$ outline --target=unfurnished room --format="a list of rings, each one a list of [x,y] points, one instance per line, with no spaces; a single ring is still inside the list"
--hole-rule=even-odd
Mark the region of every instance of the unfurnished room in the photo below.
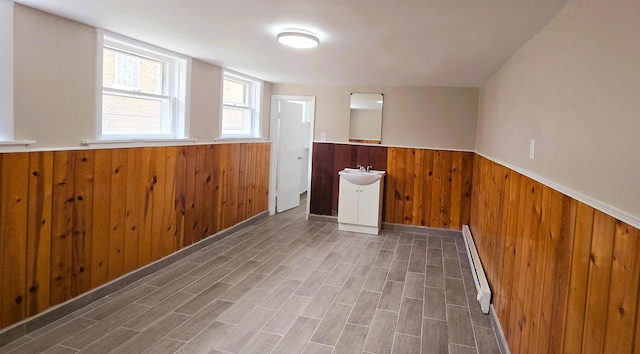
[[[0,0],[0,353],[328,353],[398,354],[640,353],[640,1],[555,0],[303,1]]]

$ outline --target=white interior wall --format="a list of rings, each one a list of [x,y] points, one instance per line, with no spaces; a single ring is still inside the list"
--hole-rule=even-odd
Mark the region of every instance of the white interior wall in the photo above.
[[[640,2],[636,0],[604,1],[573,0],[545,27],[514,55],[488,80],[481,93],[477,140],[477,151],[557,185],[573,197],[586,202],[620,219],[640,225],[640,138],[639,100],[640,84]],[[529,159],[530,139],[536,139],[535,159]]]
[[[314,140],[319,141],[323,132],[327,135],[325,140],[335,142],[348,142],[350,123],[350,94],[355,92],[362,93],[384,93],[384,102],[382,120],[382,145],[422,147],[461,150],[473,150],[475,146],[478,100],[479,90],[475,88],[425,87],[377,87],[301,85],[273,84],[271,93],[281,95],[316,96],[315,125]]]
[[[16,4],[14,16],[14,92],[14,111],[15,139],[35,140],[37,144],[29,145],[34,149],[65,148],[82,148],[81,141],[95,139],[96,85],[96,70],[97,36],[95,28],[27,7]],[[212,143],[220,136],[221,68],[198,60],[193,60],[190,93],[190,138],[197,139],[197,143]],[[268,138],[271,88],[271,84],[264,82],[261,115],[261,130],[263,137]]]

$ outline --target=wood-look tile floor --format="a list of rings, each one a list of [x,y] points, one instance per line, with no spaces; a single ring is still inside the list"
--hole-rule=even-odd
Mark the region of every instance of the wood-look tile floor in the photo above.
[[[474,287],[462,237],[416,234],[383,231],[379,236],[337,231],[337,224],[305,221],[303,208],[297,208],[248,227],[158,272],[2,348],[0,352],[29,353],[299,353],[500,353],[489,316],[482,314],[474,295]]]

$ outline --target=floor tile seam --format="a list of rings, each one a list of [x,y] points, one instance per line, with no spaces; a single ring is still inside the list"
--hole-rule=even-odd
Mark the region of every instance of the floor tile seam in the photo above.
[[[318,345],[331,348],[335,348],[335,345],[333,346],[317,342],[315,342],[310,339],[307,341],[307,345],[305,345],[305,349],[309,342],[310,343],[316,344]],[[333,349],[332,350],[333,352]]]
[[[432,321],[436,321],[443,322],[448,324],[448,321],[447,320],[437,319],[439,318],[434,318],[426,316],[423,315],[422,317],[424,322],[424,319],[427,319]]]
[[[469,323],[471,326],[474,339],[474,344],[477,350],[478,346],[478,341],[477,336],[478,338],[478,333],[476,333],[476,326],[473,325],[473,318],[471,314],[471,310],[470,305],[468,302],[468,299],[465,292],[465,300],[467,300],[467,311],[469,318]],[[464,285],[463,283],[463,287],[464,289]]]
[[[348,322],[348,320],[351,315],[352,314],[355,307],[355,303],[352,305],[345,304],[333,301],[329,307],[318,324],[309,338],[310,339],[306,342],[310,342],[311,340],[318,330],[322,322],[326,317],[326,316],[329,311],[329,309],[334,303],[346,306],[350,306],[351,308],[348,315],[347,314],[346,319],[338,336],[338,338],[332,347],[335,349],[335,347],[340,338],[341,337],[345,327]],[[336,296],[337,298],[337,293]],[[357,303],[357,298],[356,301]]]
[[[458,278],[444,275],[444,279],[445,278],[460,280],[464,280],[462,277]]]
[[[74,347],[70,345],[64,345],[62,344],[76,335],[81,333],[97,324],[102,321],[97,321],[89,326],[62,341],[57,343],[56,345],[61,345],[75,350],[80,351],[88,347],[94,343],[112,333],[119,328],[124,328],[136,332],[136,335],[143,331],[125,327],[123,326],[138,316],[135,317],[116,326],[109,327],[105,329],[105,331],[100,333],[98,337],[91,338],[91,342],[87,343],[84,347]],[[139,316],[148,311],[148,309],[138,315]]]
[[[443,287],[437,287],[429,286],[425,285],[425,288],[437,289],[444,290],[446,289]]]
[[[418,336],[406,333],[401,332],[396,330],[394,334],[400,334],[406,336],[415,338],[422,339],[422,335]]]
[[[454,345],[463,347],[468,348],[472,348],[477,350],[477,347],[467,346],[469,345],[461,344],[457,343],[449,342],[449,345]]]
[[[274,311],[274,312],[269,319],[265,323],[262,327],[255,332],[238,351],[238,353],[242,352],[242,350],[246,348],[253,339],[259,334],[266,324],[272,320],[275,315],[276,315],[277,311]],[[219,345],[225,337],[227,337],[233,330],[232,328],[225,336],[221,338],[221,341],[216,345]],[[230,353],[232,352],[225,351],[214,346],[215,349],[222,351],[226,353]],[[280,339],[285,338],[282,335]],[[234,328],[234,329],[237,328],[237,324]]]

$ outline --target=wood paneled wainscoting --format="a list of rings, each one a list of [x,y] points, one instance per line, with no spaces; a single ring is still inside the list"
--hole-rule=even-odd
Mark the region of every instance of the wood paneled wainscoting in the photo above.
[[[0,154],[0,329],[8,326],[170,254],[182,248],[267,210],[270,143],[243,143],[168,147],[155,147]]]
[[[473,153],[469,152],[360,145],[325,143],[314,143],[312,173],[311,198],[311,214],[337,216],[339,180],[338,172],[346,167],[372,166],[375,170],[386,170],[385,183],[383,222],[451,229],[461,229],[461,225],[469,223],[471,204],[471,193],[473,169]]]
[[[510,169],[476,154],[474,165],[471,229],[493,292],[493,303],[510,349],[514,353],[640,353],[640,313],[638,293],[640,282],[640,230],[635,228]]]

